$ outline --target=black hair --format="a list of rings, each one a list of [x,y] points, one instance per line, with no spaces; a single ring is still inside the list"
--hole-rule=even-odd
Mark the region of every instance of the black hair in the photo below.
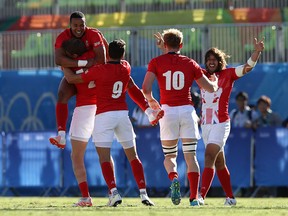
[[[238,93],[235,98],[236,98],[237,101],[239,98],[243,98],[244,100],[248,101],[248,94],[245,92],[242,91]]]
[[[70,16],[70,24],[72,19],[73,18],[81,18],[85,19],[85,15],[80,11],[77,11],[73,12]]]
[[[70,38],[72,39],[65,40],[62,44],[62,48],[66,51],[73,55],[73,54],[77,54],[79,56],[83,55],[87,50],[85,43],[81,40],[76,38]]]
[[[119,59],[120,61],[123,56],[125,51],[125,46],[126,44],[124,40],[120,39],[116,39],[109,43],[108,53],[109,53],[110,58],[115,59]]]

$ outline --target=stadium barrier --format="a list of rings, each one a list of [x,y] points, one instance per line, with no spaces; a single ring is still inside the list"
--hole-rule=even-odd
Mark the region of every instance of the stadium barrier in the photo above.
[[[0,176],[0,194],[21,194],[21,190],[32,187],[41,188],[41,195],[50,195],[56,187],[61,196],[67,194],[69,190],[77,185],[71,166],[70,155],[71,148],[69,141],[65,150],[61,151],[48,143],[48,138],[55,134],[55,106],[58,85],[63,75],[61,71],[57,68],[48,70],[0,71],[0,131],[2,131],[0,142],[0,168],[2,172]],[[235,189],[252,187],[279,186],[287,186],[287,148],[288,144],[287,129],[264,128],[254,133],[250,130],[242,129],[232,130],[226,146],[227,163],[230,168],[232,183]],[[282,107],[288,107],[287,95],[288,91],[286,83],[288,79],[287,64],[258,64],[251,73],[235,82],[231,96],[230,109],[236,107],[235,96],[239,91],[245,91],[249,94],[250,102],[255,103],[260,95],[267,94],[272,100],[272,109],[284,117],[288,115],[287,110]],[[163,157],[159,137],[159,127],[144,129],[136,128],[139,155],[142,160],[146,174],[148,187],[157,189],[169,186],[169,180],[165,178],[166,174],[163,165]],[[112,154],[116,162],[116,172],[118,185],[129,195],[133,192],[136,186],[130,168],[119,143],[114,141]],[[105,186],[100,169],[97,154],[91,141],[86,152],[86,162],[89,184],[98,189]],[[137,85],[141,87],[147,67],[132,67],[132,76]],[[187,179],[184,174],[186,167],[181,150],[179,156],[179,172],[182,173],[180,180],[182,185],[187,187]],[[204,160],[204,145],[200,139],[197,151],[199,163],[202,171]],[[71,118],[75,101],[72,99],[69,103],[69,120]],[[130,112],[134,109],[135,105],[129,97],[127,100]],[[153,89],[156,98],[159,98],[158,86],[154,84]],[[219,187],[220,184],[216,177],[212,187]],[[148,169],[155,166],[155,170]],[[273,94],[270,88],[274,89]]]
[[[9,194],[7,190],[13,190],[14,195],[17,195],[22,188],[45,188],[49,192],[42,193],[48,195],[52,188],[58,188],[63,196],[71,187],[77,187],[77,183],[74,176],[70,159],[71,145],[69,140],[65,149],[63,150],[58,149],[49,143],[48,138],[55,135],[55,132],[17,132],[13,133],[2,134],[2,140],[0,143],[2,172],[0,176],[2,192],[2,195]],[[225,149],[227,164],[230,170],[232,185],[234,189],[266,186],[288,186],[288,160],[287,156],[288,152],[288,144],[287,139],[288,133],[288,129],[278,128],[261,128],[255,133],[248,129],[236,128],[232,130],[227,142]],[[163,165],[164,158],[159,137],[159,126],[150,128],[135,128],[138,154],[142,162],[147,182],[147,188],[157,190],[163,190],[169,188],[170,183]],[[117,185],[128,196],[137,189],[131,169],[120,144],[115,140],[112,146],[112,156],[114,159]],[[89,141],[85,157],[85,161],[89,186],[93,188],[105,188],[105,181],[102,176],[101,167],[98,160],[99,159],[93,143]],[[181,143],[179,143],[178,162],[178,169],[181,185],[185,188],[189,188],[186,173],[186,165],[184,161]],[[201,171],[203,171],[204,159],[204,145],[201,139],[196,150]],[[221,187],[216,174],[211,187]],[[106,192],[101,195],[106,196]]]
[[[28,70],[6,71],[0,71],[0,131],[9,132],[40,131],[55,130],[56,123],[54,118],[58,86],[63,74],[58,68],[46,70]],[[287,98],[288,92],[287,84],[288,76],[288,71],[287,63],[281,64],[257,64],[251,73],[236,81],[233,87],[229,107],[232,111],[236,106],[235,96],[240,91],[246,91],[249,96],[249,104],[255,104],[260,96],[264,94],[270,97],[272,101],[272,110],[280,114],[283,120],[288,117],[288,110],[282,107],[288,107],[288,102]],[[147,68],[145,67],[132,67],[131,74],[136,84],[141,88],[142,84]],[[69,119],[71,119],[76,98],[72,98],[69,102]],[[129,97],[127,97],[128,107],[131,114],[136,105]],[[156,98],[159,99],[159,90],[156,81],[153,86],[153,92]],[[199,90],[196,84],[192,86],[194,92]]]

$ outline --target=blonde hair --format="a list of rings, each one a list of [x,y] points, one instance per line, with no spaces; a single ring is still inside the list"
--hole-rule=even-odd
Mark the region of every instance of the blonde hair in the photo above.
[[[180,46],[183,42],[183,33],[177,29],[172,28],[170,29],[164,30],[162,35],[163,35],[164,42],[168,47],[173,48],[180,48]]]

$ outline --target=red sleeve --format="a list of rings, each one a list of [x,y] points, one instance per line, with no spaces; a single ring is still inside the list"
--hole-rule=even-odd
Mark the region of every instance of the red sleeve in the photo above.
[[[98,46],[103,46],[103,42],[101,33],[96,29],[87,29],[88,35],[87,33],[87,38],[91,43],[92,45],[93,43],[93,48],[100,47]]]
[[[155,74],[156,74],[156,59],[154,58],[149,62],[148,66],[147,71],[151,72]]]
[[[121,60],[121,64],[124,65],[124,66],[127,70],[130,77],[131,74],[131,67],[128,61],[124,60]]]
[[[238,77],[236,73],[236,68],[229,68],[227,69],[231,75],[232,80],[236,80],[242,77]]]
[[[199,64],[194,61],[193,62],[193,68],[194,66],[193,71],[195,71],[195,80],[197,80],[203,76],[203,70],[200,66]]]
[[[55,46],[54,44],[55,49],[63,47],[62,46],[63,41],[64,41],[70,38],[68,37],[67,32],[67,28],[66,30],[59,34],[57,38],[56,37]]]
[[[128,89],[128,91],[127,91],[130,98],[144,111],[149,107],[149,106],[142,92],[137,85],[134,85],[134,86]]]

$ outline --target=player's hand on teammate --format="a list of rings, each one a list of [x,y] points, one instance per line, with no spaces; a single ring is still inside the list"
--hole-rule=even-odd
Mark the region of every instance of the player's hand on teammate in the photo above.
[[[88,68],[96,64],[96,61],[95,60],[91,58],[91,59],[86,60],[88,61],[88,62],[85,67]]]
[[[254,38],[254,47],[255,51],[260,52],[262,52],[264,49],[265,48],[264,43],[265,38],[263,36],[262,40],[258,41],[257,38]]]

